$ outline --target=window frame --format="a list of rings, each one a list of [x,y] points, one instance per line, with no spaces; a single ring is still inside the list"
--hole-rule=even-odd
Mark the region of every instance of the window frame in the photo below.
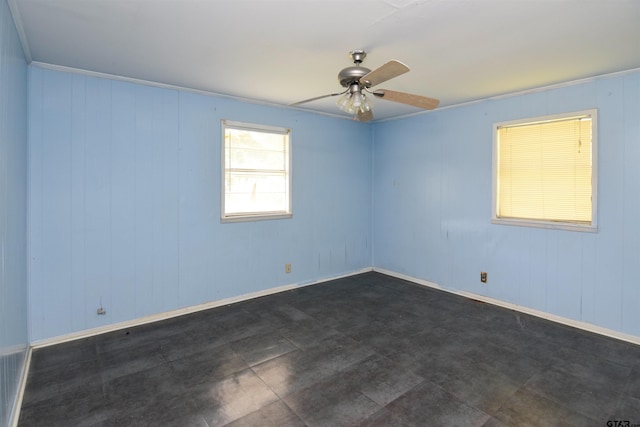
[[[578,111],[519,119],[494,123],[493,130],[492,183],[492,210],[491,223],[497,224],[562,230],[588,232],[597,232],[598,228],[597,214],[598,188],[598,109],[587,109]],[[592,137],[591,146],[591,156],[592,160],[591,171],[591,224],[587,224],[562,221],[551,221],[522,218],[514,218],[498,217],[498,183],[499,161],[498,130],[502,127],[548,122],[568,119],[576,117],[590,117]]]
[[[270,220],[290,218],[293,216],[292,209],[292,132],[290,128],[251,123],[221,119],[221,209],[220,214],[221,222],[240,222],[264,220]],[[228,128],[234,129],[278,134],[287,136],[286,161],[286,172],[287,202],[286,211],[263,211],[252,213],[226,214],[226,209],[225,205],[226,201],[226,151],[225,135]]]

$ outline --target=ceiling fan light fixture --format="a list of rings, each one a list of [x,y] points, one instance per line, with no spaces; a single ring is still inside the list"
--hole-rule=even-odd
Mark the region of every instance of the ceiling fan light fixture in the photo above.
[[[344,111],[351,97],[351,93],[347,92],[341,96],[336,100],[336,104],[340,109]]]
[[[363,103],[363,96],[360,91],[356,91],[358,92],[353,93],[352,98],[352,104],[354,108],[359,108]]]
[[[359,107],[359,105],[357,106],[354,105],[354,101],[353,96],[351,96],[349,101],[346,106],[344,110],[346,112],[349,114],[354,114],[358,111]]]
[[[352,92],[348,92],[343,95],[336,101],[336,105],[342,110],[350,114],[356,114],[359,110],[362,114],[372,110],[373,104],[371,98],[366,96],[367,95],[360,90]]]
[[[361,112],[364,113],[371,111],[373,106],[373,103],[370,97],[365,96],[364,92],[362,95],[363,101],[360,107]]]

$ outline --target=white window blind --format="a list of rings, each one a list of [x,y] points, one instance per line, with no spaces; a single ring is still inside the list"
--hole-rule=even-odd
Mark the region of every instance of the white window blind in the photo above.
[[[545,118],[538,120],[496,126],[497,164],[495,218],[517,219],[588,226],[593,226],[594,202],[594,155],[594,131],[595,110],[564,117]]]
[[[224,164],[223,183],[222,220],[232,220],[269,218],[291,216],[290,191],[290,129],[271,127],[227,121],[223,121],[223,160]]]

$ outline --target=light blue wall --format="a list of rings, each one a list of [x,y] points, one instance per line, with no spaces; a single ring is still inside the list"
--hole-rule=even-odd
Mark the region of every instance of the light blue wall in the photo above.
[[[304,283],[374,266],[439,284],[449,289],[467,291],[640,337],[640,289],[633,268],[640,259],[640,168],[640,73],[598,79],[561,88],[441,110],[424,115],[368,125],[296,111],[31,67],[29,110],[30,173],[31,331],[33,341],[292,283]],[[491,225],[492,124],[499,121],[587,109],[599,109],[599,232],[587,233]],[[220,118],[293,128],[293,219],[233,224],[220,224],[220,122]],[[480,284],[479,271],[489,272],[489,285]],[[100,303],[107,309],[107,316],[95,315]],[[283,274],[286,262],[293,263],[293,274]]]
[[[30,155],[30,292],[32,340],[38,340],[293,283],[303,283],[352,272],[371,266],[371,126],[294,110],[245,103],[233,100],[30,67],[29,131]],[[226,119],[292,128],[293,219],[220,224],[220,119]],[[107,311],[104,317],[95,314],[101,303]],[[292,274],[284,274],[284,263],[292,263]]]
[[[24,363],[28,343],[27,326],[28,319],[27,288],[27,194],[27,67],[22,49],[7,2],[0,0],[0,425],[8,425],[15,400],[18,386]]]
[[[545,91],[447,109],[406,119],[377,123],[374,128],[374,266],[438,284],[448,289],[472,292],[567,318],[585,322],[640,337],[640,282],[636,269],[640,255],[640,72]],[[598,209],[599,231],[594,234],[491,224],[492,124],[500,121],[581,110],[599,108],[599,180]],[[479,271],[488,271],[488,285],[480,284]]]

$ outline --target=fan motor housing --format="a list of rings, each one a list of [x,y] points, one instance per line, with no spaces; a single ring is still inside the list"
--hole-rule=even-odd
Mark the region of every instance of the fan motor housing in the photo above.
[[[359,81],[361,77],[362,77],[369,73],[371,70],[365,67],[357,66],[351,66],[353,67],[348,67],[340,71],[338,75],[338,79],[341,85],[346,88],[351,86],[355,82]]]

